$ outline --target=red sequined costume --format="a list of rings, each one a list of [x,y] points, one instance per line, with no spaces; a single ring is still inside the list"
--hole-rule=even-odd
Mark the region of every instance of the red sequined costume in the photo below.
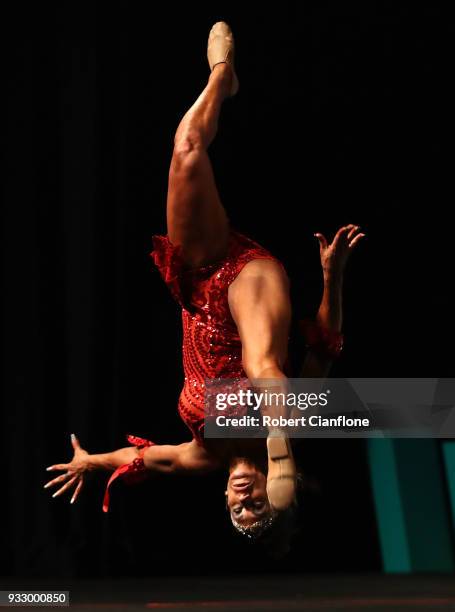
[[[154,249],[151,255],[171,293],[182,308],[183,338],[183,361],[185,380],[178,404],[179,414],[199,444],[203,444],[204,414],[204,387],[206,379],[246,379],[242,364],[242,348],[236,325],[231,315],[228,300],[228,288],[246,264],[254,259],[265,259],[279,262],[265,249],[249,238],[231,229],[226,256],[219,262],[195,269],[187,269],[182,258],[181,248],[172,244],[167,236],[153,236]],[[142,456],[147,447],[154,443],[128,435],[128,441],[141,449],[138,457],[131,463],[117,469],[109,480],[104,499],[103,510],[107,513],[109,504],[109,485],[120,476],[128,483],[136,483],[146,475]],[[239,414],[246,408],[238,406],[230,409],[229,416]]]
[[[246,264],[255,259],[265,259],[277,261],[268,251],[249,238],[233,230],[231,230],[227,254],[225,258],[216,263],[191,270],[185,268],[181,255],[181,249],[173,245],[166,236],[153,236],[154,249],[151,255],[162,276],[173,296],[182,307],[184,386],[179,399],[178,409],[181,417],[199,443],[203,444],[204,410],[204,384],[205,379],[224,378],[246,378],[241,362],[242,348],[236,325],[231,315],[228,303],[228,288]]]

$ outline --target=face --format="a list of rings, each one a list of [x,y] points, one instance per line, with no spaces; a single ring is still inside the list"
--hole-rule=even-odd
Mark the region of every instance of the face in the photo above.
[[[231,465],[226,493],[227,503],[232,519],[241,525],[246,527],[266,517],[271,511],[266,491],[267,480],[265,475],[254,465],[244,460],[238,460]]]

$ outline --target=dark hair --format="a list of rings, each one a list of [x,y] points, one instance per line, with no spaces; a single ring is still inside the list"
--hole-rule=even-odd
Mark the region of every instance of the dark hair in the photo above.
[[[282,559],[290,552],[292,540],[298,531],[298,507],[296,503],[285,510],[278,513],[270,528],[262,533],[256,540],[257,544],[262,547],[268,556],[276,560]]]
[[[276,560],[282,559],[290,552],[292,539],[299,530],[298,523],[298,506],[296,502],[283,511],[271,513],[265,518],[247,527],[243,527],[232,520],[232,523],[238,534],[248,538],[253,542],[264,550],[268,556]]]

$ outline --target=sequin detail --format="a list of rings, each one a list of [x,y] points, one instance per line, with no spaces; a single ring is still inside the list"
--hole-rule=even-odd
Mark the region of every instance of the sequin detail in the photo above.
[[[203,445],[204,411],[204,384],[207,379],[224,378],[246,378],[242,363],[242,348],[236,325],[231,315],[228,303],[228,288],[246,264],[254,259],[265,259],[280,262],[261,246],[249,238],[233,230],[231,230],[227,256],[219,262],[195,269],[185,269],[180,247],[172,244],[167,236],[153,236],[154,249],[151,255],[171,293],[182,308],[183,342],[183,364],[185,379],[178,405],[179,414],[199,443]],[[231,407],[230,416],[242,415],[245,411],[244,406]]]

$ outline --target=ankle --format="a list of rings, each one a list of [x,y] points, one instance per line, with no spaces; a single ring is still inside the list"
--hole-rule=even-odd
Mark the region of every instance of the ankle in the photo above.
[[[228,62],[224,61],[218,63],[213,66],[213,72],[217,71],[218,72],[224,72],[229,73],[233,70],[231,66]]]
[[[215,65],[210,75],[209,80],[215,80],[223,85],[227,92],[229,92],[232,84],[233,74],[233,70],[231,65],[226,62],[222,62]]]
[[[211,77],[230,81],[232,79],[233,71],[232,67],[229,63],[225,62],[220,62],[214,66],[211,75]]]

